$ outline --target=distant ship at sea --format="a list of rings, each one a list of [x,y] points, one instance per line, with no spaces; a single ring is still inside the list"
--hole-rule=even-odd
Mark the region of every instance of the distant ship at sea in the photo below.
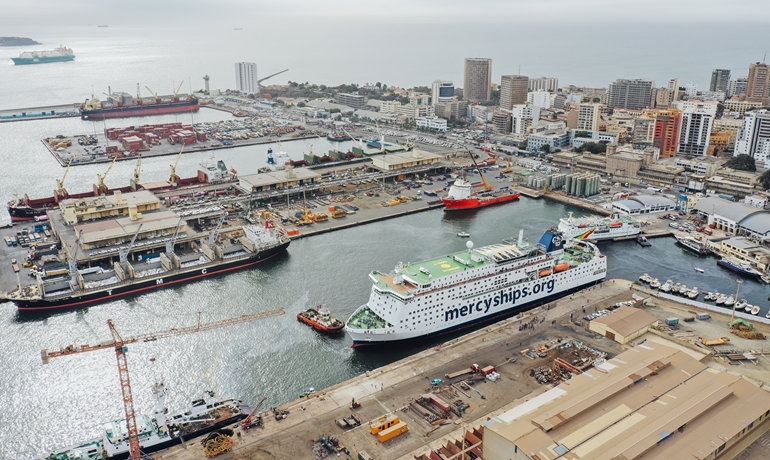
[[[61,46],[53,50],[22,52],[18,58],[11,58],[15,65],[22,65],[46,63],[54,62],[71,61],[75,59],[75,56],[73,50],[64,46]]]

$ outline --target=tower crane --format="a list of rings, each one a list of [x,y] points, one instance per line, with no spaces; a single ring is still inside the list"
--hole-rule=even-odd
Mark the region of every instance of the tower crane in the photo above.
[[[154,101],[157,105],[158,104],[161,102],[161,98],[159,97],[157,93],[156,93],[148,87],[146,85],[145,87],[148,91],[154,95]]]
[[[103,342],[97,345],[86,345],[77,346],[71,345],[58,351],[49,351],[45,348],[41,352],[41,357],[44,364],[48,363],[49,359],[84,352],[108,349],[113,349],[116,355],[129,442],[129,459],[134,460],[142,459],[135,412],[134,407],[126,354],[128,344],[140,342],[146,342],[219,328],[232,325],[285,314],[284,309],[276,309],[260,313],[248,314],[209,323],[200,324],[200,312],[197,325],[138,335],[133,337],[123,338],[115,326],[114,322],[109,318],[107,322],[113,341]]]
[[[170,177],[169,182],[174,183],[178,183],[179,179],[180,180],[179,176],[177,176],[176,172],[176,168],[181,157],[184,149],[184,142],[180,151],[174,164],[170,166]]]
[[[133,178],[133,180],[132,187],[135,192],[140,186],[140,176],[141,170],[142,158],[141,154],[139,154],[135,168]]]
[[[471,150],[467,150],[477,171],[478,171],[485,189],[487,191],[494,189],[494,186],[488,184],[484,177],[473,156],[472,152],[469,151]]]
[[[97,183],[98,194],[107,194],[108,189],[104,182],[105,179],[117,160],[117,156],[114,156],[112,162],[103,176],[97,173],[98,185]]]
[[[71,157],[64,174],[61,180],[56,179],[56,190],[55,195],[60,199],[66,198],[68,195],[68,193],[64,187],[64,183],[73,160]]]

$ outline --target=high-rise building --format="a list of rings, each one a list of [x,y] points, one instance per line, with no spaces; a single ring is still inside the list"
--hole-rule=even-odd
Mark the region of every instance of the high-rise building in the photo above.
[[[682,118],[682,112],[674,108],[670,108],[665,110],[658,110],[654,111],[655,123],[652,146],[659,149],[659,153],[660,157],[672,157],[676,155],[678,149]]]
[[[512,123],[511,130],[513,134],[521,135],[526,134],[529,128],[538,126],[540,115],[540,107],[528,105],[521,104],[517,105],[514,105],[511,110],[512,118]]]
[[[745,113],[742,125],[738,133],[735,145],[735,154],[747,154],[754,158],[758,165],[766,168],[770,167],[770,111],[766,110],[758,110]]]
[[[527,103],[541,108],[551,108],[551,95],[548,91],[536,90],[538,91],[529,92],[527,95]]]
[[[257,67],[255,63],[247,62],[235,62],[236,90],[242,93],[249,94],[254,94],[259,92],[259,89],[257,81]]]
[[[695,83],[690,83],[692,82],[685,84],[685,93],[688,97],[689,98],[693,98],[697,96],[698,92],[698,85]]]
[[[435,80],[432,84],[432,104],[436,104],[440,102],[447,102],[451,101],[454,97],[454,85],[452,81]]]
[[[748,76],[743,76],[736,79],[729,80],[727,88],[726,94],[728,98],[733,96],[740,95],[745,95],[746,93],[748,82]]]
[[[710,110],[702,108],[691,108],[683,111],[679,143],[677,151],[677,155],[692,155],[701,156],[706,155],[710,141],[710,137],[714,116]]]
[[[678,78],[674,78],[668,81],[667,89],[671,92],[669,106],[671,103],[679,100],[681,96],[679,88],[680,88],[680,81]]]
[[[730,70],[726,69],[715,69],[712,73],[709,91],[713,92],[718,91],[727,92],[727,86],[730,79]]]
[[[525,104],[527,100],[528,78],[527,76],[515,75],[505,75],[501,78],[500,101],[499,105],[503,109],[510,110],[514,105],[521,104]]]
[[[466,58],[464,69],[464,84],[463,91],[464,97],[467,101],[472,102],[488,101],[491,97],[491,86],[492,60],[487,58]]]
[[[600,118],[600,104],[596,103],[580,103],[578,113],[577,130],[584,131],[592,131],[590,132],[598,131]]]
[[[631,80],[625,79],[619,79],[610,84],[607,94],[607,105],[611,108],[625,108],[637,110],[643,109],[649,107],[653,104],[654,81],[645,79],[635,79]]]
[[[467,101],[459,101],[455,99],[446,102],[441,102],[434,104],[434,112],[437,116],[448,119],[458,119],[466,117],[467,107]]]
[[[746,99],[750,101],[766,101],[770,96],[770,70],[768,64],[756,62],[750,65],[746,93]]]
[[[528,91],[539,91],[556,92],[558,89],[558,78],[541,77],[539,78],[529,79],[528,84]]]
[[[657,88],[655,92],[655,108],[662,107],[664,108],[667,107],[672,103],[674,93],[676,92],[666,88]]]

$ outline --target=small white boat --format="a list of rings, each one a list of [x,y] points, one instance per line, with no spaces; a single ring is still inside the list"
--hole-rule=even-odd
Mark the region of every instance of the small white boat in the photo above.
[[[456,235],[459,237],[470,237],[470,234],[466,232],[460,232]]]
[[[687,293],[688,298],[693,299],[697,298],[700,292],[699,291],[697,287],[693,287],[688,294]]]
[[[680,292],[681,288],[682,287],[680,283],[675,283],[677,284],[674,284],[671,290],[672,293],[677,294]]]
[[[663,292],[670,292],[672,288],[672,286],[667,280],[667,282],[661,285],[659,289]]]
[[[650,283],[651,279],[652,280],[649,274],[646,273],[639,277],[639,280],[644,283]]]
[[[688,291],[688,290],[687,286],[683,284],[684,285],[681,285],[679,292],[679,294],[685,296]]]
[[[735,306],[736,310],[746,309],[744,308],[746,308],[748,304],[746,300],[744,299],[742,299],[736,303]]]
[[[704,293],[704,300],[707,301],[712,300],[713,293],[707,291],[705,292]]]
[[[716,304],[719,305],[723,305],[727,299],[726,295],[720,294],[716,300]]]
[[[744,307],[744,311],[748,313],[752,310],[753,306],[752,305],[747,303]]]
[[[694,269],[695,271],[700,273],[704,273],[706,271],[703,269],[698,267],[694,267]]]
[[[759,311],[760,313],[760,307],[758,305],[754,305],[751,311],[752,316],[753,315],[758,315]]]
[[[728,307],[732,307],[735,303],[735,300],[733,296],[730,296],[725,300],[724,305]]]
[[[660,281],[656,278],[650,282],[650,287],[654,289],[658,289],[662,286],[661,285]]]
[[[766,318],[770,319],[770,310],[766,313],[765,317],[766,315]]]

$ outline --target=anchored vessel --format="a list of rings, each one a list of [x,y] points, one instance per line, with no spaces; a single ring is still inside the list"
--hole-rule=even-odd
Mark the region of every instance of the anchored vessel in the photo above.
[[[610,217],[593,217],[573,218],[572,213],[566,218],[561,218],[558,226],[558,230],[564,233],[567,238],[573,238],[591,241],[596,241],[636,235],[640,233],[641,227],[638,221],[628,216],[614,214]]]
[[[746,277],[755,279],[759,280],[763,274],[759,271],[754,268],[747,262],[745,262],[735,259],[723,257],[722,259],[717,262],[718,265],[728,269],[736,272]]]
[[[458,178],[453,185],[451,185],[447,196],[441,199],[445,206],[445,211],[452,211],[459,210],[474,209],[496,204],[512,201],[519,198],[520,194],[512,190],[505,186],[496,191],[488,190],[478,193],[473,193],[472,190],[473,185],[469,182],[462,178]]]
[[[338,333],[342,331],[345,325],[345,323],[332,315],[330,311],[320,304],[313,308],[311,308],[297,314],[298,320],[309,325],[320,332],[331,333]]]
[[[120,92],[108,94],[109,101],[101,101],[95,97],[88,99],[79,107],[82,119],[99,120],[110,118],[115,118],[188,112],[199,111],[199,99],[191,95],[184,98],[178,97],[176,93],[170,99],[163,99],[157,95],[147,101],[138,94],[136,98],[126,93]]]
[[[165,387],[161,382],[152,387],[156,403],[154,415],[150,417],[140,414],[136,416],[141,449],[145,453],[153,453],[179,443],[184,439],[191,439],[245,419],[252,410],[240,400],[216,400],[214,392],[206,391],[201,399],[195,400],[185,411],[169,415],[164,401],[166,393]],[[44,460],[91,460],[126,459],[129,454],[129,446],[126,419],[119,419],[105,424],[103,434],[99,437],[77,446],[64,449],[49,454]]]
[[[466,243],[469,250],[414,264],[398,265],[393,273],[387,274],[375,271],[368,275],[373,283],[368,303],[357,309],[349,319],[345,328],[354,341],[354,346],[407,340],[438,335],[514,313],[565,295],[602,280],[606,275],[606,259],[593,243],[577,240],[565,240],[563,234],[555,229],[548,229],[537,244],[528,244],[519,233],[518,241],[507,240],[502,243],[474,249],[471,241]]]
[[[15,65],[37,64],[44,63],[68,61],[74,60],[75,56],[73,50],[64,46],[61,46],[53,50],[37,51],[29,51],[21,53],[18,58],[11,58]]]
[[[684,247],[700,255],[707,255],[712,252],[708,245],[697,240],[691,237],[677,234],[673,234],[678,243]]]
[[[290,241],[283,230],[274,227],[272,222],[267,221],[264,228],[252,225],[243,227],[243,233],[235,243],[225,247],[217,245],[211,236],[207,244],[202,242],[198,252],[179,254],[173,253],[173,238],[168,238],[167,251],[145,263],[130,264],[121,253],[121,261],[114,263],[113,269],[95,271],[91,269],[77,270],[74,264],[60,277],[43,279],[38,273],[36,284],[17,289],[6,294],[7,300],[15,302],[19,311],[44,311],[87,306],[92,304],[182,283],[255,265],[285,251]],[[129,251],[130,246],[122,251]]]

